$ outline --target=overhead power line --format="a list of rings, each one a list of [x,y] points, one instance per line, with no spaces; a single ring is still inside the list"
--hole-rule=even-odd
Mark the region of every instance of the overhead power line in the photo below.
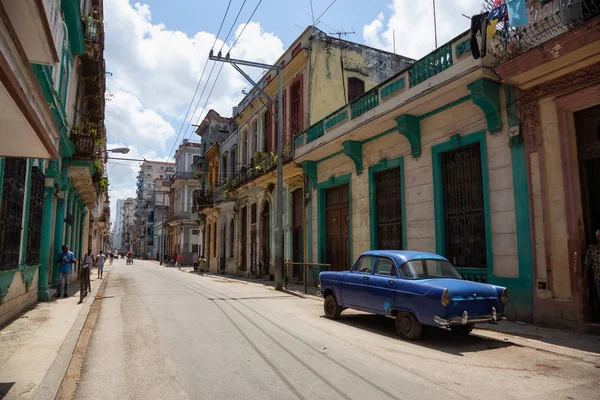
[[[250,23],[251,19],[254,15],[258,8],[262,2],[262,0],[259,0],[259,1],[251,14],[239,35],[236,38],[236,39],[229,50],[230,53],[233,48],[234,48],[240,37],[241,37],[249,23]]]
[[[244,0],[242,4],[230,29],[225,39],[222,44],[221,49],[220,47],[219,53],[221,52],[232,31],[235,26],[243,8],[247,0]]]
[[[314,24],[315,27],[317,23],[318,24],[321,18],[333,5],[336,1],[337,0],[333,0],[331,4],[325,9],[321,15],[317,18],[315,23]]]
[[[177,136],[169,153],[169,158],[167,161],[171,158],[171,154],[173,154],[174,149],[177,144],[182,131],[192,106],[193,106],[195,98],[204,75],[208,64],[209,59],[207,58],[193,95],[179,130]],[[231,4],[231,0],[229,0],[228,4],[217,34],[211,47],[214,48],[219,36]]]

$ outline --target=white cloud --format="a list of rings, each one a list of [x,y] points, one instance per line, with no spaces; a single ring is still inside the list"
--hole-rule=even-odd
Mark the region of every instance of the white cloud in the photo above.
[[[126,146],[133,150],[127,156],[132,158],[165,159],[171,149],[166,143],[177,134],[215,39],[214,33],[200,31],[191,36],[176,30],[171,30],[163,24],[153,23],[149,5],[137,3],[132,5],[128,0],[105,0],[104,12],[106,49],[105,54],[107,70],[112,74],[107,77],[107,87],[114,96],[106,103],[106,121],[109,147]],[[202,110],[217,73],[223,64],[217,64],[194,118],[194,124],[212,107],[223,115],[228,115],[242,88],[249,84],[229,65],[225,65],[209,101],[206,110]],[[274,34],[263,31],[258,22],[250,22],[232,52],[231,56],[266,63],[274,62],[284,51],[283,44]],[[110,162],[108,168],[112,204],[116,204],[117,199],[135,195],[135,181],[137,173],[137,164],[123,165]],[[199,95],[207,80],[213,63],[209,62],[200,87]],[[245,24],[240,24],[235,32],[238,37]],[[223,44],[219,39],[214,47],[216,52]],[[189,116],[183,131],[187,128],[190,136]],[[230,43],[224,46],[223,53],[228,52]],[[251,76],[256,76],[257,70],[251,70]]]
[[[417,59],[422,57],[434,49],[433,8],[432,2],[417,2],[413,0],[391,0],[389,7],[389,12],[379,14],[377,18],[363,27],[363,38],[368,45],[387,50],[393,50],[393,37],[395,32],[396,53],[409,57]],[[443,0],[436,2],[436,13],[438,46],[443,44],[470,28],[470,21],[461,14],[470,16],[479,13],[481,8],[481,0]]]

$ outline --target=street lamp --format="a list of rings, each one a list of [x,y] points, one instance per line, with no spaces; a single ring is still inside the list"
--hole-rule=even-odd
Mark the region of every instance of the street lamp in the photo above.
[[[103,151],[106,152],[111,152],[116,153],[125,154],[129,153],[130,149],[126,147],[120,147],[118,148],[110,149]]]

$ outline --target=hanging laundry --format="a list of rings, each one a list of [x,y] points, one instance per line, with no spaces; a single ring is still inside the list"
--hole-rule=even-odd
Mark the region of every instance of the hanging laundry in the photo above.
[[[505,50],[508,50],[509,36],[509,21],[505,21],[504,24],[504,44]]]
[[[487,27],[487,37],[488,39],[492,39],[496,33],[497,29],[498,20],[496,19],[492,20],[489,20],[489,24]]]
[[[472,16],[471,21],[471,33],[470,42],[472,54],[474,59],[478,59],[481,57],[485,57],[487,50],[486,30],[488,23],[488,17],[489,13],[486,12],[481,14]],[[481,49],[477,41],[477,37],[476,36],[479,31],[482,39],[481,42]]]
[[[527,26],[528,22],[525,0],[508,0],[506,4],[508,9],[508,13],[511,23],[511,27],[516,28]]]
[[[489,13],[488,19],[490,20],[497,19],[505,19],[508,15],[507,5],[505,4],[501,4],[501,5],[492,9]]]
[[[493,6],[493,8],[499,7],[503,2],[503,0],[495,0]]]

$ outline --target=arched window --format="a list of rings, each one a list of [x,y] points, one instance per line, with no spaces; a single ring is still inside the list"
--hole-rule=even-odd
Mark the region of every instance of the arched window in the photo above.
[[[353,77],[349,77],[351,78],[348,78],[348,102],[349,102],[353,100],[362,95],[365,91],[365,86],[364,81],[358,78]]]
[[[237,173],[237,164],[236,153],[236,149],[235,147],[230,150],[231,155],[230,158],[230,176],[234,177],[233,176]]]

